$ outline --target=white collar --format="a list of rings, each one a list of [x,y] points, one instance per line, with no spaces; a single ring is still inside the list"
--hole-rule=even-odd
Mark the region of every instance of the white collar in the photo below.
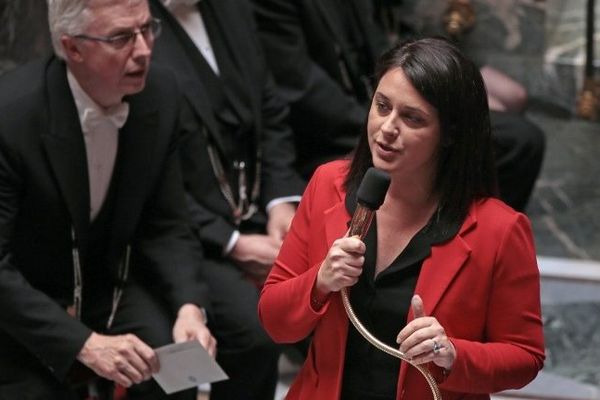
[[[75,77],[69,69],[67,69],[67,77],[70,88],[73,95],[80,119],[81,120],[84,114],[87,109],[95,109],[101,113],[103,108],[92,99],[83,89]]]
[[[123,126],[127,118],[129,111],[129,103],[123,102],[107,109],[96,103],[83,89],[71,71],[67,68],[67,80],[74,98],[75,103],[84,135],[89,134],[98,119],[109,119],[118,130]]]

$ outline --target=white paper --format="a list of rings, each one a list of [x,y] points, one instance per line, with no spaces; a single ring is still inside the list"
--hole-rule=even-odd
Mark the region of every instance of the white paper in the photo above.
[[[172,344],[155,349],[157,355],[160,363],[160,371],[152,376],[156,381],[167,394],[195,387],[201,384],[223,380],[228,378],[222,369],[200,344],[199,341],[194,341]]]

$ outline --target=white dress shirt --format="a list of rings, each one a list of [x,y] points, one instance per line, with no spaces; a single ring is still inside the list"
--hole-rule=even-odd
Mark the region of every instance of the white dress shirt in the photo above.
[[[219,68],[216,59],[201,13],[194,0],[190,1],[179,2],[166,0],[162,0],[163,4],[175,18],[191,39],[216,75],[220,74]]]
[[[78,113],[84,138],[87,160],[90,198],[90,220],[94,220],[98,214],[105,200],[111,181],[117,153],[119,129],[123,126],[127,118],[129,109],[128,103],[122,103],[109,109],[104,109],[92,100],[81,87],[72,73],[68,70],[67,75],[69,85],[73,95]]]

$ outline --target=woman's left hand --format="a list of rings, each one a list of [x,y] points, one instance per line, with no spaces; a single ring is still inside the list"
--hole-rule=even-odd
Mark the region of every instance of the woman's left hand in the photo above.
[[[415,319],[408,324],[401,330],[397,337],[397,341],[400,345],[399,350],[412,360],[416,364],[423,364],[428,362],[432,362],[441,367],[447,370],[451,369],[456,357],[456,351],[453,344],[447,337],[444,329],[435,317],[425,316],[422,299],[417,295],[412,298],[411,305],[413,313]]]

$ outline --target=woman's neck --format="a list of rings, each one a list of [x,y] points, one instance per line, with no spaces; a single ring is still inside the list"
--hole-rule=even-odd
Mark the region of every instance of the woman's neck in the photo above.
[[[428,220],[435,210],[438,208],[439,198],[431,189],[432,185],[420,185],[416,182],[399,182],[393,180],[388,191],[384,202],[380,209],[382,213],[392,216],[393,219],[401,223],[403,226],[417,224],[421,223],[424,219]]]
[[[398,255],[405,249],[412,237],[426,225],[438,207],[438,197],[429,191],[414,186],[400,189],[398,185],[394,186],[394,180],[383,204],[377,212],[377,232],[378,236],[376,270],[376,275],[385,270]]]

